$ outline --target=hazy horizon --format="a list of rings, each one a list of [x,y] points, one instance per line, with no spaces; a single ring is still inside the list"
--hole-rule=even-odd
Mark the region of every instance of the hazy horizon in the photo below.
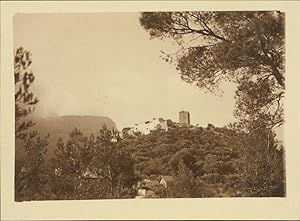
[[[228,83],[223,84],[222,88],[224,92],[222,96],[207,94],[203,91],[181,80],[174,64],[169,64],[161,59],[161,51],[172,52],[176,47],[169,42],[156,39],[150,41],[149,34],[139,25],[139,13],[99,13],[95,14],[17,14],[14,18],[14,48],[22,46],[32,52],[32,63],[31,67],[36,78],[32,90],[40,101],[36,106],[35,114],[42,117],[53,116],[76,115],[103,116],[111,118],[116,124],[118,129],[126,127],[158,117],[178,121],[178,112],[182,110],[190,111],[191,123],[205,126],[209,123],[219,126],[223,126],[235,120],[233,113],[235,102],[234,97],[235,85]]]

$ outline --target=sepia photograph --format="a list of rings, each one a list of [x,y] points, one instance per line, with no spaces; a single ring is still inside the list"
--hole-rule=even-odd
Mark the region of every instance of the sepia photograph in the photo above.
[[[15,202],[32,201],[128,199],[197,198],[286,197],[286,170],[284,130],[285,120],[285,15],[283,11],[264,10],[260,11],[149,11],[127,12],[71,13],[16,13],[13,18],[14,72],[15,98],[15,129],[14,198]]]
[[[290,1],[76,1],[32,2],[12,1],[0,3],[1,54],[0,97],[0,220],[171,220],[300,219],[300,209],[299,145],[300,141],[299,58],[299,3]]]

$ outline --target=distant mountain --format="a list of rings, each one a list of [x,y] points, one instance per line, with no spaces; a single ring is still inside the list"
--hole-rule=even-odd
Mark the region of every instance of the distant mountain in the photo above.
[[[54,154],[54,150],[56,149],[56,145],[60,136],[66,141],[68,138],[70,133],[74,128],[78,128],[85,134],[97,133],[101,129],[104,124],[106,125],[108,129],[117,129],[116,125],[114,121],[107,117],[101,116],[78,116],[63,116],[43,118],[34,116],[30,119],[37,124],[32,127],[32,129],[37,131],[41,136],[45,136],[50,135],[47,155],[47,158],[51,158]],[[20,160],[24,158],[24,147],[21,141],[16,140],[16,159]]]

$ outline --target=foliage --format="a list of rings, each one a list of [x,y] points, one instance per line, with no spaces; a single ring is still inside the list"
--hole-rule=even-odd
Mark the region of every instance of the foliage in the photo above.
[[[255,75],[262,75],[266,73],[272,74],[280,85],[284,85],[283,69],[284,19],[284,13],[271,11],[267,12],[262,11],[260,12],[145,12],[141,14],[140,21],[141,25],[148,31],[151,37],[168,38],[179,39],[178,43],[184,47],[180,55],[177,66],[184,79],[188,81],[196,81],[200,87],[213,88],[218,81],[226,79],[231,80],[236,79],[240,68],[250,69],[246,74]],[[192,42],[186,43],[187,38],[192,39]],[[216,76],[220,74],[220,79]]]
[[[15,183],[16,189],[16,201],[31,200],[39,200],[51,197],[51,192],[50,187],[48,181],[49,177],[46,165],[44,160],[47,149],[45,148],[48,144],[48,137],[42,138],[38,136],[34,133],[30,133],[27,137],[25,141],[25,146],[27,158],[23,166],[20,171],[16,171]]]
[[[277,11],[253,11],[245,12],[241,11],[239,12],[145,12],[141,14],[140,21],[142,27],[149,32],[151,38],[172,39],[176,41],[180,47],[176,53],[170,54],[164,53],[165,58],[168,62],[175,63],[181,77],[185,81],[189,83],[195,84],[206,91],[217,92],[220,88],[220,83],[226,81],[237,83],[238,87],[236,92],[237,104],[236,116],[243,120],[251,121],[252,119],[261,115],[268,117],[269,128],[273,128],[279,126],[283,123],[283,113],[281,99],[284,95],[285,80],[284,73],[284,61],[285,57],[284,44],[284,13]],[[251,105],[250,109],[251,113],[247,110]]]
[[[283,114],[283,105],[281,101],[283,97],[283,92],[278,90],[274,81],[268,80],[270,81],[263,80],[256,83],[251,80],[241,80],[236,93],[237,100],[236,107],[235,116],[239,118],[241,126],[249,131],[255,131],[261,128],[265,128],[269,131],[271,131],[275,128],[280,126],[284,123]]]
[[[31,53],[27,50],[21,47],[16,50],[16,53],[14,59],[14,68],[15,90],[15,134],[16,138],[20,138],[24,139],[26,136],[25,130],[27,130],[35,124],[30,120],[23,120],[27,115],[33,111],[33,105],[37,104],[38,100],[29,89],[33,82],[35,78],[32,71],[29,68],[32,62],[31,57]]]
[[[241,158],[238,162],[237,167],[241,173],[240,176],[240,187],[242,192],[249,196],[285,196],[285,176],[284,169],[285,165],[284,160],[284,150],[274,138],[275,136],[274,132],[264,128],[256,131],[253,133],[245,135],[242,139],[243,145],[241,149]]]
[[[165,132],[157,131],[153,131],[149,134],[140,136],[135,139],[126,139],[121,141],[122,145],[127,146],[135,160],[135,168],[137,173],[142,177],[149,177],[154,174],[159,175],[170,175],[175,179],[167,190],[167,197],[212,197],[245,196],[284,196],[284,172],[283,157],[274,138],[274,135],[269,137],[269,141],[262,139],[251,140],[249,134],[236,129],[224,128],[216,128],[210,125],[206,128],[192,128],[184,127],[171,129]],[[262,146],[267,144],[264,142],[269,142],[270,149],[268,153],[263,152]],[[257,189],[255,193],[250,189]],[[254,159],[259,157],[259,161]],[[256,178],[256,182],[252,181]]]
[[[255,134],[251,135],[234,128],[217,128],[210,125],[206,128],[191,128],[187,127],[175,128],[165,131],[153,131],[147,135],[141,135],[135,138],[130,137],[120,140],[116,132],[104,128],[96,135],[86,135],[78,129],[74,129],[66,143],[62,139],[58,140],[56,155],[50,167],[42,170],[43,166],[42,161],[37,161],[36,168],[40,169],[35,171],[45,171],[48,181],[45,186],[40,175],[36,176],[35,181],[30,181],[36,190],[41,189],[41,191],[34,191],[35,196],[27,197],[31,199],[98,199],[121,198],[134,198],[137,193],[137,181],[145,178],[153,180],[142,187],[147,190],[146,197],[151,198],[173,197],[180,198],[209,197],[258,196],[285,196],[283,151],[274,138],[274,134],[267,140],[256,138],[259,134],[266,137],[266,130],[262,130]],[[173,177],[173,181],[168,184],[166,190],[158,181],[159,175],[168,175]],[[268,141],[269,149],[263,149]],[[34,147],[28,150],[34,151]]]
[[[50,188],[47,181],[48,180],[47,169],[44,159],[47,150],[46,147],[48,144],[48,137],[43,138],[39,136],[36,131],[27,131],[35,124],[30,119],[26,118],[33,110],[33,106],[37,104],[38,100],[29,89],[35,78],[32,72],[29,68],[32,62],[31,59],[31,53],[20,46],[16,51],[14,59],[15,96],[15,139],[21,139],[24,143],[26,158],[24,163],[15,162],[16,167],[15,170],[15,200],[17,201],[39,199],[50,197]]]
[[[115,138],[119,140],[115,131],[110,131],[104,126],[96,137],[93,134],[88,137],[79,130],[75,128],[71,133],[68,142],[65,144],[61,138],[57,145],[56,156],[53,160],[53,168],[56,172],[54,177],[55,185],[54,191],[59,198],[68,199],[82,199],[105,198],[129,198],[133,197],[134,191],[132,187],[136,182],[136,180],[133,168],[134,162],[128,152],[112,139]]]
[[[240,122],[229,125],[232,130],[237,132],[239,138],[235,141],[240,147],[238,151],[239,158],[236,163],[220,161],[214,156],[205,155],[205,163],[202,169],[207,172],[201,178],[208,183],[224,182],[220,174],[225,173],[225,183],[228,188],[226,194],[241,196],[284,196],[285,187],[283,146],[280,147],[275,138],[274,128],[281,126],[284,122],[283,107],[282,101],[285,93],[285,46],[284,13],[277,11],[199,12],[191,11],[187,12],[147,12],[141,13],[140,24],[150,34],[150,38],[168,39],[177,42],[179,50],[172,54],[163,52],[163,57],[167,62],[174,63],[182,79],[189,83],[194,84],[205,91],[216,93],[221,90],[220,83],[227,81],[237,84],[236,95],[236,107],[234,114]],[[238,191],[232,193],[232,187]],[[190,162],[195,161],[190,155]],[[171,161],[172,165],[176,161]]]
[[[97,138],[96,144],[97,148],[97,160],[96,164],[101,170],[101,175],[104,179],[110,186],[110,193],[112,198],[119,198],[126,197],[130,196],[132,191],[132,187],[137,181],[135,176],[134,169],[134,161],[127,150],[123,146],[119,145],[120,138],[117,132],[108,130],[104,127],[100,130],[100,134]],[[112,142],[114,138],[116,142]]]
[[[202,197],[206,196],[207,198],[207,191],[204,191],[203,184],[204,182],[201,181],[199,177],[195,176],[195,175],[192,170],[189,169],[183,161],[180,161],[178,171],[175,177],[175,180],[168,185],[167,194],[169,197],[182,198],[191,198]]]

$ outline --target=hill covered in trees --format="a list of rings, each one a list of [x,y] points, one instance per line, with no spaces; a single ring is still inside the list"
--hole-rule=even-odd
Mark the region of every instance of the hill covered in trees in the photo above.
[[[148,135],[142,135],[136,138],[130,138],[121,141],[121,145],[129,149],[135,161],[135,168],[137,173],[143,177],[151,177],[151,175],[170,175],[175,179],[165,196],[170,197],[216,197],[249,196],[282,196],[284,193],[283,173],[282,150],[277,142],[273,139],[272,146],[269,150],[263,149],[260,151],[253,152],[253,145],[258,145],[251,140],[251,135],[227,127],[217,128],[209,124],[207,128],[190,128],[186,127],[178,128],[174,128],[168,131],[154,131]],[[262,153],[270,155],[269,159]]]
[[[274,138],[271,143],[268,150],[261,147],[253,152],[253,146],[257,147],[258,143],[254,143],[250,135],[244,132],[240,132],[233,127],[215,128],[212,124],[205,128],[199,127],[181,127],[173,128],[167,131],[159,130],[153,131],[147,135],[129,136],[124,139],[119,138],[117,133],[104,127],[95,134],[87,134],[78,129],[74,129],[69,135],[68,139],[59,139],[54,156],[51,161],[43,163],[36,169],[40,172],[34,175],[39,181],[29,183],[38,185],[27,193],[22,185],[22,180],[27,179],[25,165],[17,171],[17,184],[20,190],[17,200],[28,200],[28,198],[37,200],[58,199],[95,199],[118,198],[133,198],[137,196],[140,182],[146,179],[157,181],[161,175],[171,176],[173,180],[166,189],[159,183],[147,187],[152,193],[150,198],[196,198],[207,197],[284,196],[285,192],[283,152]],[[118,140],[112,140],[114,136]]]

